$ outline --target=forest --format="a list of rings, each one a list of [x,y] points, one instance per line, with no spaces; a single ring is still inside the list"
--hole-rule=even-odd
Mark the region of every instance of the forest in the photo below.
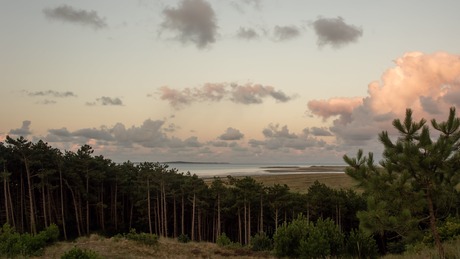
[[[158,162],[132,162],[116,163],[100,155],[95,155],[91,146],[83,145],[76,152],[59,150],[42,141],[32,142],[22,137],[15,139],[8,136],[0,145],[1,186],[0,191],[0,224],[7,224],[20,233],[36,234],[54,224],[58,226],[61,239],[66,240],[94,233],[110,236],[135,231],[166,237],[215,242],[224,236],[231,242],[244,246],[254,244],[251,239],[265,235],[277,255],[298,257],[319,250],[318,246],[307,246],[324,239],[327,255],[355,255],[354,244],[360,242],[362,250],[367,245],[368,255],[400,253],[418,244],[435,245],[441,257],[446,255],[441,243],[460,234],[460,219],[458,213],[460,198],[458,190],[460,163],[460,121],[455,116],[455,109],[451,109],[447,122],[431,122],[433,128],[438,131],[437,139],[433,141],[425,120],[414,122],[410,109],[403,121],[395,119],[392,124],[401,134],[394,143],[385,131],[378,137],[385,148],[382,161],[376,166],[371,152],[365,157],[360,149],[355,157],[343,156],[348,165],[346,172],[358,183],[355,189],[333,189],[317,181],[304,193],[292,192],[287,185],[265,186],[250,177],[214,178],[209,184],[195,175],[178,171]],[[341,238],[335,243],[329,238],[339,232]],[[313,235],[315,228],[330,232]],[[343,247],[343,251],[333,251],[337,244]],[[364,250],[356,252],[365,257]]]

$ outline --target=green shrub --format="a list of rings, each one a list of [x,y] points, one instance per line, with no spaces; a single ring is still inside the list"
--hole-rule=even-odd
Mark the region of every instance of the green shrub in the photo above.
[[[282,257],[322,258],[331,256],[334,257],[339,257],[343,254],[344,248],[344,236],[339,229],[331,219],[324,220],[320,219],[315,224],[309,223],[307,219],[301,215],[289,224],[285,224],[277,230],[274,236],[274,251],[277,256]]]
[[[228,236],[224,233],[222,233],[219,237],[218,235],[216,242],[218,246],[223,246],[221,247],[228,246],[232,245],[232,242]]]
[[[326,253],[328,250],[327,255],[330,255],[334,257],[341,255],[344,251],[344,241],[345,237],[336,224],[333,220],[328,218],[324,220],[320,219],[315,223],[315,228],[321,235],[327,243],[328,248],[323,249]]]
[[[185,234],[182,234],[178,236],[178,241],[181,243],[186,243],[190,242],[190,240],[189,236]]]
[[[126,238],[137,242],[152,246],[156,245],[158,242],[158,236],[154,234],[144,233],[137,233],[135,229],[131,229],[129,233],[125,235]]]
[[[52,224],[44,230],[42,231],[38,234],[46,243],[47,244],[52,244],[58,241],[60,233],[59,230],[58,226],[54,224]]]
[[[365,233],[359,230],[351,230],[350,234],[346,243],[346,250],[348,255],[354,258],[378,258],[378,248],[375,240],[372,236]]]
[[[251,242],[252,250],[255,251],[268,251],[272,250],[273,246],[273,243],[271,239],[263,232],[257,234],[251,238]]]
[[[59,230],[57,226],[53,224],[44,230],[40,232],[36,235],[32,235],[28,233],[20,234],[15,231],[10,225],[6,224],[0,229],[0,255],[10,257],[14,257],[18,255],[29,256],[36,256],[41,255],[45,246],[53,243],[57,241],[59,236]]]
[[[306,237],[309,231],[312,226],[307,220],[304,216],[300,215],[297,219],[295,219],[289,224],[284,224],[280,227],[278,229],[274,235],[274,251],[277,256],[282,257],[298,257],[299,253],[298,249],[300,245],[300,241]]]
[[[90,250],[83,250],[79,248],[75,247],[72,248],[72,249],[64,253],[61,257],[61,259],[102,259],[102,256],[101,256],[94,251]]]
[[[308,236],[301,239],[299,243],[299,247],[297,248],[298,254],[300,258],[325,258],[330,255],[331,251],[327,236],[317,228],[313,227],[309,231]]]
[[[9,257],[13,257],[18,255],[21,254],[22,249],[21,240],[20,242],[21,237],[22,236],[13,229],[8,223],[4,224],[0,230],[0,255]]]

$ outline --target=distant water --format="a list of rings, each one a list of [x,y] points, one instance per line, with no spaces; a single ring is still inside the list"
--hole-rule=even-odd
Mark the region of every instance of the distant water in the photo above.
[[[308,167],[312,165],[308,164],[248,164],[226,163],[167,163],[170,168],[177,168],[179,173],[185,173],[190,172],[192,175],[195,174],[199,177],[203,177],[204,178],[217,176],[220,177],[224,177],[229,175],[234,176],[259,175],[266,174],[288,174],[286,173],[271,173],[264,171],[265,167],[276,167],[280,166],[285,167],[293,166],[302,167]],[[301,172],[304,174],[306,172]]]

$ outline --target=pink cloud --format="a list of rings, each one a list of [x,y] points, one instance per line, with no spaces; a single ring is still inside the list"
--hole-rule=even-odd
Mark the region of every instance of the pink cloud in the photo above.
[[[324,120],[332,116],[340,115],[342,116],[346,116],[350,115],[355,108],[363,103],[362,98],[358,97],[352,98],[331,98],[327,100],[315,100],[308,102],[308,107],[312,113],[323,118]]]
[[[371,82],[368,87],[368,96],[361,98],[334,98],[327,100],[313,100],[308,103],[308,107],[312,113],[324,119],[334,116],[338,116],[329,130],[337,136],[337,143],[345,145],[357,145],[362,146],[375,140],[378,133],[383,130],[393,131],[391,121],[396,118],[403,118],[407,108],[411,108],[414,112],[414,116],[416,120],[423,118],[429,120],[433,118],[445,120],[450,106],[460,105],[460,56],[441,52],[430,54],[425,54],[418,52],[410,52],[395,60],[395,66],[384,72],[380,81]]]
[[[396,66],[386,71],[382,76],[380,82],[376,81],[369,84],[368,91],[370,99],[370,107],[374,113],[381,114],[392,112],[398,114],[403,114],[406,108],[411,108],[418,116],[431,117],[436,110],[446,111],[454,103],[448,98],[442,98],[445,96],[452,96],[452,94],[460,90],[460,56],[441,52],[430,54],[425,54],[418,52],[405,53],[401,58],[395,61]],[[425,105],[427,100],[431,101],[429,107]],[[433,107],[436,103],[439,107]]]

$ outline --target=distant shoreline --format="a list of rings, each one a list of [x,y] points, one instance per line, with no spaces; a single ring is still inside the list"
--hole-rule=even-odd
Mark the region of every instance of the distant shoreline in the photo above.
[[[163,164],[212,164],[210,165],[218,164],[216,165],[223,164],[231,164],[227,162],[199,162],[183,161],[169,161],[167,162],[160,162]]]
[[[333,172],[345,172],[345,170],[346,166],[310,166],[306,167],[294,166],[270,166],[266,167],[261,167],[265,172],[272,173],[303,173],[301,172],[310,173]]]

